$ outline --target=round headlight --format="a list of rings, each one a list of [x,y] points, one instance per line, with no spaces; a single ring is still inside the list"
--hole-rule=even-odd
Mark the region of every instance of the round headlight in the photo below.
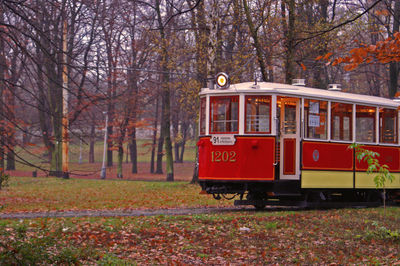
[[[227,74],[222,72],[220,73],[218,73],[216,77],[216,83],[219,89],[227,89],[229,86],[229,78]]]

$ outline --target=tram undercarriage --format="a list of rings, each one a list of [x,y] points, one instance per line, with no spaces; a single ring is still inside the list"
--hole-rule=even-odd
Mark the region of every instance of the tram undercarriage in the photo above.
[[[384,191],[379,189],[300,189],[300,181],[284,180],[276,180],[278,181],[264,183],[260,182],[249,182],[243,183],[239,182],[235,183],[229,182],[201,182],[201,185],[208,194],[212,194],[214,198],[218,200],[224,198],[230,200],[235,198],[234,205],[237,206],[250,205],[259,210],[263,209],[267,206],[289,206],[305,208],[332,208],[355,207],[377,207],[383,205],[383,199],[385,198],[385,205],[400,205],[400,190],[394,190],[392,189]]]

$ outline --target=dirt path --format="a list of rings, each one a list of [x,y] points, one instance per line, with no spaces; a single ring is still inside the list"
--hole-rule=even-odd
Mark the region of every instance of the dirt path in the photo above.
[[[187,208],[165,209],[141,210],[92,210],[70,211],[41,212],[8,213],[0,214],[0,219],[24,219],[45,218],[68,217],[108,217],[145,216],[168,215],[184,215],[203,214],[212,213],[231,212],[244,211],[242,210],[251,211],[255,209],[248,207],[229,207],[225,208],[219,207],[214,208]]]

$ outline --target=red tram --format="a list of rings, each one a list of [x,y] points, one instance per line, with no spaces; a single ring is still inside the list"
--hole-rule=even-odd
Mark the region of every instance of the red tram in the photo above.
[[[326,90],[304,87],[304,80],[296,80],[293,85],[273,83],[243,83],[226,85],[227,77],[226,73],[218,78],[215,89],[203,88],[200,94],[200,134],[198,143],[199,153],[199,179],[202,189],[217,199],[239,195],[240,199],[234,204],[249,204],[262,209],[265,205],[298,202],[344,201],[359,202],[377,201],[381,196],[374,183],[373,176],[366,173],[367,164],[356,160],[354,150],[347,148],[352,143],[360,143],[368,149],[378,152],[380,162],[388,165],[395,178],[394,182],[386,184],[388,199],[399,197],[400,190],[399,102],[390,99],[342,92],[339,85],[333,84]]]

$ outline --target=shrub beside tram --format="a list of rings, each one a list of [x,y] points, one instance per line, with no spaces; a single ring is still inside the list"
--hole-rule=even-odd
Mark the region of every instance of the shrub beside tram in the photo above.
[[[223,78],[217,77],[217,82],[223,82],[222,86],[217,85],[215,89],[203,88],[200,94],[200,134],[198,143],[199,151],[199,181],[202,189],[217,199],[239,195],[240,199],[234,204],[249,204],[261,208],[268,204],[292,204],[298,202],[376,202],[382,194],[376,189],[372,176],[366,174],[367,164],[356,160],[354,151],[347,147],[352,143],[359,143],[368,149],[378,152],[380,162],[388,165],[395,178],[394,182],[387,184],[387,198],[395,200],[399,199],[400,189],[399,103],[392,99],[341,92],[338,85],[334,85],[328,90],[309,88],[304,86],[273,83],[241,83],[229,85],[228,75],[223,74]]]

